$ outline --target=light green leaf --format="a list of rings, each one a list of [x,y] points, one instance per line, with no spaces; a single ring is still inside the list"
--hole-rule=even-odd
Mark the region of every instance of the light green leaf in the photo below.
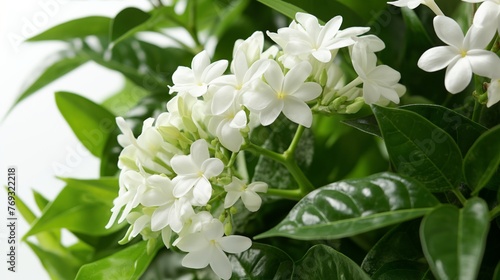
[[[83,263],[76,258],[72,256],[66,255],[60,255],[53,252],[45,249],[29,241],[25,241],[37,256],[40,261],[47,272],[53,280],[61,280],[74,279],[80,267]]]
[[[40,211],[44,211],[42,210],[48,205],[50,201],[46,198],[40,193],[37,191],[33,189],[33,194],[35,202],[37,205]]]
[[[389,173],[380,173],[365,178],[340,181],[320,188],[312,192],[298,202],[285,219],[272,229],[253,238],[256,239],[277,236],[281,236],[303,240],[326,239],[335,239],[351,236],[416,218],[429,212],[438,202],[436,198],[420,183],[416,180]]]
[[[37,35],[28,39],[29,42],[53,40],[61,40],[65,41],[78,38],[84,38],[88,36],[102,36],[106,37],[109,36],[111,20],[110,18],[101,16],[92,16],[88,17],[85,17],[65,22],[61,24],[51,28]]]
[[[101,106],[77,94],[66,92],[56,92],[55,97],[59,110],[81,143],[96,157],[100,157],[103,153],[103,149],[110,134],[116,127],[114,115]]]
[[[474,190],[474,193],[477,193],[488,184],[495,174],[499,174],[498,172],[500,165],[500,126],[491,129],[479,137],[464,158],[463,170],[468,183]]]
[[[346,256],[326,245],[317,245],[310,248],[304,257],[296,263],[295,269],[293,273],[293,279],[322,279],[341,280],[345,279],[368,280],[370,279],[368,275],[353,261]]]
[[[63,228],[76,232],[96,236],[109,234],[118,230],[124,225],[115,225],[109,229],[104,229],[111,215],[110,209],[113,205],[112,201],[117,196],[118,190],[118,178],[102,178],[97,180],[64,179],[68,185],[60,192],[53,202],[48,205],[44,210],[41,216],[34,223],[30,229],[26,234],[25,237],[49,230]]]
[[[134,279],[139,279],[155,256],[157,251],[156,250],[150,254],[147,253],[147,241],[141,241],[118,252],[110,256],[82,266],[79,271],[75,279],[78,280],[111,280]]]
[[[462,155],[457,145],[449,134],[429,121],[425,118],[415,113],[406,110],[386,108],[373,105],[372,109],[377,119],[391,160],[399,173],[410,176],[420,181],[430,190],[436,192],[453,189],[457,187],[463,177],[461,168],[462,164]]]
[[[437,208],[423,219],[420,229],[420,236],[424,253],[435,276],[439,279],[448,279],[471,280],[476,279],[479,269],[485,248],[489,225],[489,218],[488,207],[482,199],[476,197],[468,200],[463,209],[459,209],[451,205],[443,205]]]
[[[231,279],[246,279],[250,280],[255,279],[290,279],[293,272],[293,260],[283,251],[275,247],[265,244],[253,243],[252,247],[248,250],[236,255],[229,255],[233,270],[233,273]]]
[[[284,1],[278,0],[257,0],[260,2],[275,10],[288,17],[291,19],[294,19],[297,12],[305,12],[304,10],[294,5]]]

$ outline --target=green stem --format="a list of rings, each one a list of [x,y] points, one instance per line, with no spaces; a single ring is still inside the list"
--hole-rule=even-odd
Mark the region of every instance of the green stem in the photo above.
[[[269,150],[261,147],[252,143],[249,143],[248,150],[255,153],[260,154],[272,159],[277,162],[284,164],[285,164],[286,161],[284,156],[283,155]]]
[[[277,196],[279,197],[298,201],[304,197],[304,195],[301,191],[300,189],[290,190],[283,189],[279,189],[269,188],[266,193],[268,195],[273,196]]]
[[[283,154],[285,160],[292,159],[294,159],[295,153],[295,151],[297,147],[301,137],[306,127],[299,125],[293,139],[288,148]]]
[[[476,98],[475,102],[474,107],[472,118],[472,120],[475,122],[479,122],[483,106]]]
[[[500,216],[500,205],[497,205],[496,207],[491,210],[489,214],[490,214],[490,220],[492,220],[499,216]]]
[[[467,200],[463,195],[458,189],[454,189],[453,192],[459,200],[463,206],[464,205],[466,205],[464,204],[468,201]]]

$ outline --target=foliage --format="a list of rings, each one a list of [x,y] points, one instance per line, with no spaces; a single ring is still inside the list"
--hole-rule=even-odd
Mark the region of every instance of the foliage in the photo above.
[[[90,61],[122,74],[127,82],[124,89],[98,104],[76,93],[55,92],[57,106],[76,136],[89,151],[101,160],[101,178],[93,180],[62,178],[67,185],[52,202],[35,192],[34,196],[42,214],[38,217],[19,199],[19,210],[31,226],[24,238],[35,236],[37,241],[26,241],[39,258],[52,279],[201,279],[217,277],[209,270],[192,271],[181,267],[180,252],[165,249],[159,236],[145,241],[135,238],[123,246],[117,242],[131,235],[123,223],[106,228],[119,187],[117,160],[122,149],[117,140],[119,131],[114,118],[123,115],[128,121],[135,136],[141,133],[142,121],[165,111],[165,105],[173,96],[168,93],[177,66],[189,66],[193,57],[215,39],[214,58],[231,58],[235,39],[245,39],[257,30],[274,32],[301,11],[316,15],[323,23],[340,14],[346,26],[371,26],[371,33],[383,39],[387,48],[380,53],[379,60],[400,72],[408,91],[398,106],[363,105],[355,114],[347,115],[316,109],[311,130],[280,117],[273,125],[256,127],[249,137],[253,145],[236,157],[227,156],[227,163],[236,161],[237,173],[251,182],[265,181],[270,187],[258,212],[233,213],[222,209],[223,200],[215,200],[210,204],[232,228],[228,231],[259,240],[249,250],[228,256],[233,268],[232,279],[460,279],[491,278],[500,276],[500,254],[488,252],[488,247],[498,248],[500,201],[500,104],[486,107],[484,81],[480,76],[460,94],[447,94],[441,74],[428,74],[417,68],[417,60],[425,50],[440,44],[432,29],[432,11],[422,6],[414,10],[393,7],[380,0],[321,0],[309,1],[287,0],[201,0],[173,1],[176,5],[168,6],[157,0],[149,11],[126,7],[113,18],[94,16],[67,21],[31,38],[27,42],[59,41],[66,44],[66,49],[51,56],[33,82],[21,92],[14,106],[54,81]],[[467,24],[471,18],[464,5],[473,4],[452,1],[442,5],[443,12]],[[167,48],[141,39],[141,32],[152,32],[173,40],[175,44]],[[68,229],[79,241],[68,247],[61,243],[60,229]],[[184,41],[171,34],[172,28],[182,28],[193,42]],[[340,60],[351,61],[346,51],[339,54]],[[356,77],[352,70],[343,69],[349,79]],[[498,52],[498,37],[490,45]],[[178,11],[179,3],[187,4],[182,12]],[[92,37],[98,45],[88,43]],[[234,208],[243,209],[239,203]]]

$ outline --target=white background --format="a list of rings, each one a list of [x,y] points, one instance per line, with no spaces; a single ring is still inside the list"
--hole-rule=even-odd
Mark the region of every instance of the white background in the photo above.
[[[36,76],[33,71],[43,64],[47,56],[62,47],[57,43],[23,43],[19,45],[20,41],[53,26],[71,19],[92,15],[103,15],[112,17],[126,6],[135,6],[147,10],[151,7],[147,0],[27,0],[16,1],[8,0],[0,0],[0,116],[2,120],[0,124],[0,186],[7,185],[7,168],[12,165],[18,168],[18,177],[17,194],[33,209],[38,210],[32,196],[32,189],[35,189],[49,199],[53,199],[64,185],[55,176],[86,178],[98,178],[98,160],[84,149],[73,134],[58,111],[54,99],[54,91],[63,90],[78,93],[96,102],[102,101],[112,93],[121,88],[123,81],[120,75],[89,63],[40,91],[20,104],[6,117],[7,112],[28,81]],[[18,244],[16,273],[7,272],[7,203],[6,193],[1,189],[0,194],[0,279],[8,280],[21,279],[50,279],[36,257],[25,243]],[[19,217],[17,225],[17,237],[19,242],[29,226]],[[70,243],[72,238],[65,235],[64,242]]]

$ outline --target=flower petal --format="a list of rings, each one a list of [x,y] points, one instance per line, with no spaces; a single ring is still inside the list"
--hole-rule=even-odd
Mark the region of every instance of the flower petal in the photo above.
[[[275,101],[268,105],[265,109],[261,111],[260,116],[260,121],[262,125],[266,126],[272,124],[278,117],[282,110],[284,106],[284,104],[283,100],[275,100]]]
[[[191,65],[191,67],[193,71],[196,82],[200,82],[204,71],[209,66],[210,62],[210,58],[207,52],[207,51],[204,50],[196,55],[193,59]]]
[[[223,113],[228,110],[233,103],[235,97],[237,93],[235,88],[231,86],[224,86],[218,90],[214,93],[211,109],[213,114],[215,115],[219,115]]]
[[[182,266],[189,268],[199,269],[204,268],[208,265],[210,260],[208,255],[207,257],[207,252],[203,251],[194,251],[196,252],[191,252],[186,255],[183,259],[182,262]]]
[[[254,192],[250,191],[245,191],[241,196],[241,198],[245,206],[249,211],[254,212],[258,211],[262,203],[262,200],[260,196]]]
[[[233,235],[229,236],[223,237],[219,240],[219,245],[221,246],[222,250],[228,253],[231,253],[235,254],[240,253],[247,250],[251,247],[252,243],[252,242],[248,237]]]
[[[225,71],[226,70],[228,65],[228,61],[226,60],[221,60],[213,63],[208,66],[203,73],[202,77],[202,81],[206,83],[210,83],[212,81],[216,78],[222,76],[222,75]]]
[[[442,41],[451,46],[455,47],[459,49],[461,48],[464,40],[463,32],[457,22],[451,18],[444,16],[435,16],[433,23],[437,35]]]
[[[238,200],[241,196],[242,193],[241,192],[229,191],[226,196],[224,202],[224,208],[228,208],[234,205]]]
[[[312,114],[311,110],[307,104],[300,100],[292,96],[288,96],[284,101],[283,113],[287,118],[296,123],[309,128],[312,123]]]
[[[468,58],[462,58],[457,60],[455,64],[450,64],[446,71],[445,80],[445,86],[448,91],[453,94],[463,91],[467,87],[471,80],[472,76],[472,72],[471,65]]]
[[[177,180],[177,181],[175,186],[173,190],[173,195],[178,198],[185,196],[197,182],[200,178],[201,177],[195,176],[185,176],[181,177],[175,177],[180,179]]]
[[[270,63],[264,75],[266,79],[267,84],[277,93],[282,91],[284,76],[281,68],[278,64],[278,63],[274,61],[270,61]]]
[[[194,174],[198,171],[199,167],[195,164],[190,156],[182,155],[175,155],[171,160],[171,166],[175,173],[179,175],[185,175]]]
[[[473,73],[485,77],[491,78],[500,75],[500,58],[494,53],[489,51],[483,50],[472,50],[467,53],[467,57],[471,65]]]
[[[305,61],[298,64],[289,71],[284,78],[283,87],[283,92],[287,94],[291,94],[292,93],[299,89],[299,88],[309,76],[312,70],[312,65],[308,62]]]
[[[424,71],[431,72],[437,71],[443,69],[460,56],[452,47],[446,46],[435,47],[430,49],[423,53],[419,60],[417,64],[419,68],[423,69]]]
[[[172,209],[172,205],[168,204],[160,207],[155,210],[151,218],[151,230],[153,231],[157,231],[162,229],[167,226],[170,222],[169,216]]]
[[[200,178],[196,183],[193,188],[193,196],[198,205],[194,205],[197,206],[205,206],[210,199],[210,198],[212,194],[212,187],[209,181],[205,178]]]
[[[205,139],[200,139],[196,141],[191,145],[190,150],[191,154],[190,155],[194,164],[199,168],[201,167],[205,160],[209,159],[210,157],[208,148],[208,144]],[[194,171],[195,172],[199,170]]]
[[[228,258],[223,251],[219,249],[214,247],[211,252],[210,265],[210,266],[215,273],[216,274],[221,278],[225,280],[230,278],[232,274],[232,267],[230,262]]]
[[[215,176],[218,176],[224,169],[224,165],[222,161],[220,159],[216,158],[209,158],[202,163],[201,170],[206,178],[211,178]]]

